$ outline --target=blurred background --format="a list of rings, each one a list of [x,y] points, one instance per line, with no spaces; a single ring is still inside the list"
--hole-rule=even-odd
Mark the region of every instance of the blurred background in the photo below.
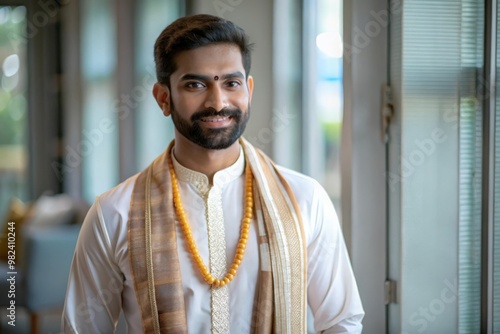
[[[500,333],[500,166],[500,137],[496,137],[497,95],[498,7],[496,1],[454,0],[210,0],[79,0],[0,1],[0,218],[0,293],[1,333],[57,333],[69,268],[81,221],[95,197],[146,167],[158,155],[163,152],[173,136],[173,123],[162,115],[150,93],[155,80],[153,44],[163,28],[178,17],[202,12],[228,18],[245,29],[255,44],[251,74],[255,77],[252,116],[244,136],[282,165],[314,177],[327,189],[339,215],[366,313],[364,327],[367,333]],[[16,327],[9,325],[11,284],[6,280],[14,269],[16,273]],[[9,268],[9,252],[15,243],[15,268]],[[116,332],[125,333],[122,322]]]

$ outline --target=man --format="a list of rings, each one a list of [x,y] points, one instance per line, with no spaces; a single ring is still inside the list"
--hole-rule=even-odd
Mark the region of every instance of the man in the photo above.
[[[250,74],[250,47],[245,32],[230,21],[207,15],[179,18],[160,34],[155,45],[155,58],[158,82],[154,85],[153,95],[166,117],[171,116],[175,126],[175,141],[148,168],[97,198],[82,226],[70,274],[62,325],[66,333],[113,333],[122,309],[130,333],[307,333],[307,313],[310,306],[315,331],[329,333],[360,333],[364,313],[335,211],[326,193],[317,182],[308,177],[275,165],[264,155],[241,137],[249,117],[254,82]]]

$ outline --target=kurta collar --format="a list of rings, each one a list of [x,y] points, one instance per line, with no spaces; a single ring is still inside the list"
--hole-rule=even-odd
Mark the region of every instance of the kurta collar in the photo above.
[[[189,169],[181,165],[176,159],[174,155],[174,150],[172,150],[172,159],[175,172],[178,180],[190,183],[202,194],[206,194],[210,189],[209,179],[205,174]],[[219,171],[214,174],[213,182],[213,186],[220,188],[236,179],[244,173],[245,162],[243,150],[240,146],[240,154],[236,162],[226,168]]]

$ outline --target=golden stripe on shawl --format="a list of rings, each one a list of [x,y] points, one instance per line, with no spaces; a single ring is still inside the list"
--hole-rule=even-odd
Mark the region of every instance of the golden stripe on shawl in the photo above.
[[[254,189],[253,193],[255,208],[255,220],[257,224],[258,242],[259,248],[260,270],[263,271],[271,271],[271,264],[269,244],[266,229],[264,222],[263,214],[260,201],[260,197],[259,193],[257,189],[257,185],[254,184]]]
[[[307,306],[307,301],[305,295],[301,292],[307,289],[307,273],[305,247],[305,234],[303,229],[300,215],[296,215],[296,212],[300,212],[297,204],[293,196],[285,196],[285,194],[293,194],[290,187],[286,181],[277,171],[275,167],[269,159],[262,158],[262,162],[267,164],[269,173],[268,178],[282,181],[274,183],[278,189],[277,192],[283,196],[277,196],[275,202],[280,212],[284,213],[283,218],[283,222],[288,222],[294,225],[284,229],[286,234],[286,239],[289,245],[290,256],[295,256],[296,261],[291,261],[292,277],[292,293],[296,296],[292,296],[292,300],[299,301],[303,307],[292,307],[292,328],[300,328],[308,325],[302,321],[307,315],[303,313]],[[292,216],[285,218],[284,214]],[[294,302],[292,305],[296,305]]]
[[[278,288],[275,287],[275,300],[279,305],[283,305],[281,308],[281,314],[277,314],[277,318],[280,323],[281,329],[277,330],[278,332],[291,333],[293,329],[292,324],[293,295],[292,282],[293,274],[291,266],[291,259],[293,255],[290,252],[290,246],[286,238],[286,234],[285,229],[282,223],[286,220],[286,213],[281,210],[277,205],[280,195],[277,194],[278,189],[274,183],[270,180],[263,189],[268,191],[262,195],[266,206],[272,206],[272,210],[269,209],[263,212],[271,214],[274,213],[276,217],[266,217],[265,220],[273,223],[267,225],[275,230],[270,232],[270,242],[275,252],[271,252],[274,265],[273,268],[273,276],[278,282]],[[262,179],[267,181],[269,176],[269,171],[267,168],[262,168]],[[265,162],[261,160],[262,156],[258,156],[261,166],[265,167]]]
[[[299,282],[303,284],[302,288],[305,293],[307,290],[307,278],[308,280],[307,271],[307,248],[305,232],[303,226],[302,216],[296,213],[300,213],[300,209],[292,190],[290,186],[280,173],[276,173],[280,180],[279,186],[283,188],[289,196],[284,196],[290,208],[290,211],[296,219],[293,220],[297,232],[299,237],[298,239],[301,245],[300,250],[302,255],[299,257],[301,262],[301,268],[296,269],[301,273],[301,279]],[[301,294],[302,304],[301,302],[302,307],[296,311],[301,311],[301,315],[297,314],[296,316],[302,318],[303,326],[307,327],[307,304],[307,293]]]
[[[152,169],[149,169],[147,174],[146,181],[146,192],[145,196],[146,200],[145,207],[145,229],[146,251],[146,264],[147,280],[148,296],[150,304],[152,319],[153,330],[154,334],[160,334],[158,312],[155,295],[155,286],[153,268],[153,255],[151,237],[151,179]]]

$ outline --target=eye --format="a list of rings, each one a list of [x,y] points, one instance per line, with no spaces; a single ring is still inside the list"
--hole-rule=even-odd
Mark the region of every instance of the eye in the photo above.
[[[235,88],[242,85],[241,84],[239,81],[233,80],[232,81],[228,81],[226,84],[228,87]]]
[[[205,85],[200,82],[193,82],[195,81],[186,83],[185,87],[188,88],[192,89],[201,88],[205,87]]]

